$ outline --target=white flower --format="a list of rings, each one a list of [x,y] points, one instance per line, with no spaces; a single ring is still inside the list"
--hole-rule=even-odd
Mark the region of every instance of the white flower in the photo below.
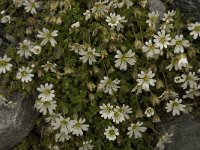
[[[88,140],[90,141],[85,141],[83,142],[83,146],[78,148],[80,149],[78,150],[93,150],[94,146],[92,144],[91,146],[92,140]]]
[[[69,134],[65,132],[62,132],[55,134],[55,141],[58,142],[65,142],[65,141],[70,139],[71,137],[72,136],[68,135]]]
[[[80,27],[80,22],[79,21],[71,25],[71,28],[76,28]]]
[[[30,51],[34,53],[35,55],[39,55],[41,52],[41,48],[42,50],[41,46],[37,45],[35,45]]]
[[[151,79],[155,76],[154,72],[153,74],[152,71],[148,71],[147,73],[143,71],[141,71],[141,74],[138,74],[139,79],[135,80],[139,83],[137,83],[138,86],[142,86],[142,89],[146,90],[144,91],[149,91],[149,85],[154,86],[155,86],[156,80],[155,79]]]
[[[154,35],[155,40],[154,38],[155,46],[161,49],[166,48],[168,47],[166,46],[170,45],[170,44],[169,40],[170,42],[171,38],[169,34],[166,34],[165,30],[162,30],[157,32],[158,35]]]
[[[143,122],[139,122],[139,120],[136,124],[132,123],[130,127],[128,127],[129,133],[128,131],[127,136],[128,134],[130,139],[133,135],[134,134],[135,139],[142,137],[142,136],[141,132],[145,132],[147,128],[142,126],[143,124]]]
[[[34,0],[25,0],[23,4],[25,7],[26,12],[30,12],[32,14],[36,14],[36,9],[39,8],[39,3]]]
[[[159,141],[156,146],[156,150],[164,150],[165,148],[165,144],[173,142],[172,141],[171,139],[173,135],[174,134],[170,134],[166,133],[160,137]]]
[[[95,14],[96,17],[100,16],[104,16],[106,12],[107,13],[108,12],[108,8],[110,8],[105,4],[108,2],[105,1],[101,2],[100,0],[99,2],[95,2],[94,6],[91,10],[93,14]]]
[[[49,114],[52,114],[54,110],[56,110],[57,105],[55,100],[54,102],[53,100],[51,101],[44,101],[38,100],[35,102],[35,106],[34,106],[38,111],[44,115],[48,114],[46,113],[49,112]]]
[[[13,4],[14,2],[15,7],[21,7],[22,5],[24,0],[12,0]]]
[[[56,122],[51,123],[51,124],[53,128],[53,130],[61,129],[60,130],[60,132],[63,132],[67,134],[72,132],[73,122],[69,117],[67,118],[63,118],[61,115],[58,119],[58,116],[55,121]]]
[[[167,13],[164,13],[164,16],[162,20],[165,22],[170,23],[168,22],[172,22],[175,20],[173,18],[176,13],[174,10],[170,10],[172,11],[168,11]]]
[[[100,84],[98,86],[98,90],[100,90],[100,91],[104,90],[104,93],[110,93],[108,94],[112,95],[115,93],[113,92],[117,92],[120,87],[120,86],[117,85],[120,83],[120,80],[117,79],[113,80],[113,81],[108,78],[109,77],[104,76],[104,79],[100,81]]]
[[[19,68],[17,73],[16,76],[17,79],[21,79],[22,83],[23,82],[29,83],[27,82],[32,81],[32,77],[34,77],[34,74],[31,74],[33,70],[34,69],[30,69],[29,67],[24,68],[26,67],[22,66],[23,67]]]
[[[154,113],[155,113],[153,108],[152,107],[148,107],[145,111],[145,115],[148,117],[150,117],[154,115]]]
[[[107,139],[114,141],[115,140],[117,135],[119,135],[118,129],[113,126],[111,127],[112,126],[108,126],[107,130],[106,128],[104,134],[105,135]]]
[[[41,68],[42,66],[47,73],[48,71],[49,70],[52,72],[56,73],[56,66],[58,66],[54,63],[50,63],[48,60],[46,64],[41,66]]]
[[[176,76],[174,79],[174,82],[177,83],[181,83],[181,77],[180,76]]]
[[[172,111],[173,116],[178,115],[180,115],[180,111],[184,111],[184,108],[187,106],[180,103],[182,103],[182,99],[179,100],[177,97],[174,101],[170,100],[171,101],[167,103],[166,106],[167,112],[171,112]]]
[[[33,47],[33,43],[29,40],[25,39],[22,43],[19,43],[19,45],[17,53],[18,55],[19,53],[20,57],[25,56],[25,58],[27,58],[31,56],[32,56],[31,51],[31,50]]]
[[[7,57],[7,55],[5,55],[2,57],[4,58],[0,57],[0,74],[3,74],[1,73],[5,74],[7,72],[5,71],[10,71],[13,66],[13,65],[9,63],[11,59],[12,58]]]
[[[187,92],[186,90],[186,95],[183,95],[183,98],[187,98],[194,99],[194,97],[196,97],[200,96],[200,84],[197,88],[197,86],[188,90]]]
[[[62,114],[57,114],[53,112],[54,113],[49,114],[49,116],[45,118],[45,121],[51,124],[56,122],[56,119],[62,116],[60,115]]]
[[[53,100],[54,96],[55,98],[54,90],[52,90],[53,86],[52,84],[45,83],[45,85],[39,85],[41,86],[36,89],[41,93],[38,95],[39,100],[40,98],[41,100],[42,101],[49,101]]]
[[[148,15],[149,19],[145,22],[149,24],[148,25],[149,27],[153,27],[154,30],[155,28],[155,26],[158,21],[159,14],[158,11],[151,11],[153,12],[149,12]]]
[[[197,23],[191,23],[188,28],[188,30],[192,31],[190,33],[190,35],[193,35],[193,38],[196,39],[197,39],[198,36],[200,36],[200,23],[196,22]]]
[[[130,119],[130,118],[128,114],[131,114],[132,112],[132,108],[129,108],[129,105],[124,105],[124,103],[122,107],[116,106],[116,108],[119,112],[123,114],[126,119]]]
[[[155,45],[155,44],[152,43],[152,40],[147,41],[149,42],[145,42],[145,44],[142,48],[142,50],[146,55],[146,57],[152,59],[150,58],[157,59],[158,57],[158,55],[163,55],[163,51],[162,50],[157,48]]]
[[[51,32],[47,29],[45,28],[43,28],[43,32],[39,31],[37,32],[40,33],[36,36],[39,38],[42,38],[43,40],[41,43],[42,46],[46,45],[47,41],[48,43],[49,41],[54,48],[57,43],[54,38],[54,37],[58,36],[58,30],[53,30],[55,31]]]
[[[10,15],[6,15],[1,18],[1,23],[11,23],[11,19]]]
[[[100,105],[100,109],[101,109],[99,113],[101,114],[101,118],[102,116],[104,119],[108,119],[106,118],[111,119],[112,118],[114,114],[113,110],[113,106],[112,105],[111,106],[109,102],[106,106],[104,103],[101,107]]]
[[[88,61],[90,66],[91,64],[92,66],[92,63],[96,62],[95,56],[96,57],[101,56],[100,53],[96,53],[96,49],[94,47],[93,50],[90,46],[87,50],[88,51],[81,51],[80,50],[79,55],[83,56],[79,58],[81,59],[79,60],[82,60],[84,64],[85,63]]]
[[[165,100],[174,99],[180,96],[179,95],[179,94],[171,90],[165,90],[159,98],[161,98],[161,100]]]
[[[124,16],[122,17],[119,15],[114,14],[116,13],[111,13],[109,14],[111,15],[106,17],[106,22],[108,22],[108,25],[111,26],[111,29],[115,29],[113,28],[117,27],[117,31],[118,31],[122,28],[125,27],[120,23],[124,23],[128,21],[124,19],[126,18]]]
[[[113,122],[115,122],[116,124],[120,124],[119,123],[124,121],[125,120],[124,116],[121,112],[117,111],[119,110],[115,108],[114,111],[114,113],[112,117]]]
[[[171,44],[172,46],[175,45],[174,53],[183,53],[184,51],[184,47],[189,47],[189,41],[188,40],[184,40],[183,37],[182,33],[181,35],[177,35],[174,37],[176,38],[171,40]]]
[[[115,58],[117,58],[117,60],[115,60],[115,67],[119,67],[121,71],[122,70],[127,70],[127,63],[131,65],[135,65],[136,60],[135,55],[134,51],[133,53],[132,50],[129,50],[127,53],[123,54],[118,50],[117,51],[117,55],[115,55]]]
[[[123,0],[123,2],[127,5],[127,9],[130,9],[131,6],[133,6],[133,2],[130,0]]]
[[[108,6],[111,7],[118,8],[122,8],[124,5],[124,1],[120,2],[117,1],[119,0],[114,0],[110,1],[110,2]]]
[[[87,20],[91,17],[91,13],[90,10],[86,10],[86,12],[82,14],[85,16],[85,20]]]
[[[189,74],[188,75],[182,74],[181,77],[182,77],[181,82],[185,82],[180,86],[184,89],[186,89],[189,84],[190,89],[191,88],[195,88],[197,86],[197,82],[195,82],[200,80],[200,78],[197,78],[199,77],[195,75],[195,72],[189,72]]]
[[[81,51],[85,51],[86,50],[85,46],[78,43],[73,43],[73,44],[69,46],[70,50],[76,52],[74,53],[79,53]]]
[[[89,125],[87,124],[83,124],[85,123],[85,119],[80,118],[79,120],[73,120],[72,134],[78,136],[80,135],[81,137],[83,135],[83,131],[88,131]]]
[[[108,22],[108,25],[112,27],[117,26],[117,24],[119,24],[120,19],[121,21],[121,16],[119,15],[115,16],[117,15],[115,13],[111,13],[109,14],[111,15],[106,17],[106,22]]]

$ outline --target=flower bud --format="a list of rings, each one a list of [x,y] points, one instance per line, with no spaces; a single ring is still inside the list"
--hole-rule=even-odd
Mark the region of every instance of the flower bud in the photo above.
[[[89,93],[89,95],[88,96],[91,101],[94,101],[95,99],[95,95],[93,93]]]
[[[165,87],[163,81],[161,80],[157,80],[156,85],[156,89],[164,88]]]
[[[87,85],[87,87],[91,92],[95,90],[96,86],[93,82],[88,82]]]
[[[140,108],[138,108],[136,112],[136,113],[135,117],[138,118],[143,118],[144,115],[142,109]]]
[[[139,5],[144,8],[146,7],[148,1],[146,0],[139,0]]]
[[[157,123],[161,122],[161,120],[158,114],[155,114],[153,117],[153,123]]]
[[[139,49],[143,49],[142,48],[143,45],[141,41],[136,39],[134,43],[135,48]]]
[[[150,97],[150,100],[153,106],[161,104],[160,103],[160,101],[158,97],[154,94],[153,93]]]

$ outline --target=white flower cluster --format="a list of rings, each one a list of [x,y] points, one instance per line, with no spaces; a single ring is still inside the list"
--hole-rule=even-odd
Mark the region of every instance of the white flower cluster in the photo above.
[[[59,116],[55,117],[55,118],[51,120],[51,125],[53,129],[53,130],[60,131],[56,134],[55,135],[55,140],[59,142],[63,142],[70,139],[72,136],[70,134],[78,136],[83,136],[83,131],[88,131],[89,125],[87,124],[83,124],[85,123],[85,119],[83,118],[72,120],[68,117],[69,118],[65,118],[61,116]]]
[[[36,100],[35,104],[35,108],[41,113],[44,115],[48,114],[46,113],[52,114],[54,110],[56,110],[57,105],[55,100],[52,99],[55,97],[54,91],[55,92],[52,88],[53,88],[53,85],[51,84],[45,83],[45,85],[39,85],[41,86],[36,89],[41,93],[38,96],[38,100]]]
[[[114,109],[113,104],[112,106],[109,102],[107,105],[103,103],[101,107],[100,105],[100,109],[101,109],[99,113],[100,113],[102,118],[107,119],[112,119],[113,122],[117,124],[119,124],[121,122],[125,121],[125,119],[130,119],[129,114],[132,113],[131,107],[130,109],[128,105],[124,105],[124,103],[122,107],[116,106]]]

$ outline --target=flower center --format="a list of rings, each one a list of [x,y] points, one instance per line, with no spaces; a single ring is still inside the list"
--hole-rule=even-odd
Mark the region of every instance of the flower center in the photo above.
[[[7,62],[3,60],[0,60],[0,67],[5,67],[7,64]]]
[[[115,132],[112,128],[109,132],[109,133],[111,136],[115,135]]]

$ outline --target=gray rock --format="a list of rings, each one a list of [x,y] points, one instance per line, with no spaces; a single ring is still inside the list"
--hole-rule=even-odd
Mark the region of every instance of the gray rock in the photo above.
[[[171,122],[171,121],[165,123],[158,127],[164,132],[171,133],[173,134],[172,143],[168,144],[166,144],[166,150],[200,150],[200,117],[195,116],[191,115],[182,115]]]
[[[165,12],[165,7],[163,3],[159,0],[148,0],[148,7],[150,12],[154,11],[158,11],[159,13],[159,19],[160,21],[163,17]]]
[[[0,150],[8,150],[19,143],[20,142],[28,135],[33,128],[35,124],[35,121],[37,114],[33,109],[34,103],[33,98],[22,99],[21,95],[18,93],[16,93],[12,95],[7,98],[6,96],[7,92],[1,90],[0,92],[8,99],[6,100],[12,100],[14,104],[10,105],[7,105],[10,107],[7,107],[3,105],[0,106]]]
[[[200,0],[171,0],[171,3],[174,8],[176,8],[180,9],[180,11],[184,13],[184,16],[186,20],[189,16],[190,17],[194,18],[196,21],[200,21]]]

